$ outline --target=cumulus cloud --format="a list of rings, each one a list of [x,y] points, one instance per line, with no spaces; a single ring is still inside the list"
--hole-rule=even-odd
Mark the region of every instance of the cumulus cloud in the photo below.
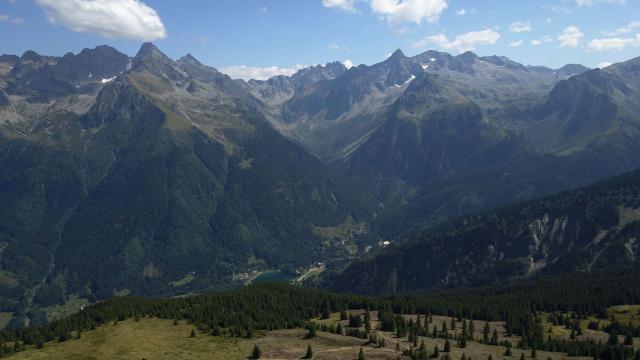
[[[404,0],[400,1],[396,0],[371,0],[370,6],[373,11],[387,19],[388,22],[393,23],[413,22],[419,24],[426,19],[429,23],[437,22],[441,14],[447,7],[448,0]]]
[[[352,61],[348,59],[343,61],[343,65],[348,69],[351,69],[354,65]]]
[[[607,36],[617,36],[630,33],[634,31],[635,29],[640,27],[640,21],[633,21],[631,22],[625,26],[612,31],[602,33]]]
[[[263,67],[247,66],[243,65],[224,67],[219,70],[233,78],[248,80],[252,79],[259,80],[266,80],[272,77],[280,75],[290,76],[302,69],[306,67],[298,64],[288,68],[282,68],[277,66]]]
[[[465,8],[461,8],[463,9],[460,9],[456,11],[456,15],[458,15],[462,16],[467,14],[467,10]]]
[[[569,26],[560,34],[558,36],[558,41],[560,41],[560,47],[575,47],[579,45],[581,39],[584,35],[577,26]]]
[[[9,20],[9,15],[4,14],[0,14],[0,22],[4,22]]]
[[[508,44],[508,46],[513,47],[519,47],[523,45],[524,44],[524,40],[517,40],[519,41],[515,41]]]
[[[495,44],[501,37],[500,33],[492,29],[486,29],[484,30],[471,32],[459,35],[456,36],[453,40],[449,40],[444,34],[429,36],[412,44],[412,47],[417,48],[423,48],[430,44],[434,44],[444,49],[458,52],[462,52],[472,50],[478,45],[488,45]]]
[[[530,44],[533,46],[538,46],[542,44],[542,41],[535,39],[536,40],[532,40]]]
[[[336,8],[351,12],[355,12],[355,0],[324,0],[322,1],[324,6],[330,8]]]
[[[125,38],[149,41],[166,38],[167,34],[163,23],[156,11],[139,0],[36,0],[37,4],[44,10],[50,22],[54,24],[61,24],[76,32],[93,32],[109,38]]]
[[[627,2],[624,0],[575,0],[576,4],[579,6],[592,6],[598,4],[608,3],[613,4],[624,4]]]
[[[532,31],[532,27],[529,21],[525,22],[515,22],[511,24],[510,23],[509,29],[511,32],[518,33],[528,32]]]
[[[630,45],[636,46],[640,46],[640,33],[634,38],[626,38],[614,37],[608,38],[594,39],[589,42],[587,46],[588,51],[593,52],[598,52],[610,50],[621,50],[625,48]]]

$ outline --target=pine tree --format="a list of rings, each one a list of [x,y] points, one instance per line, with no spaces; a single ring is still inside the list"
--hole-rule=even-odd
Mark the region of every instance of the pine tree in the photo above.
[[[65,332],[61,333],[58,339],[59,342],[64,342],[71,339],[71,334],[68,332]],[[16,342],[16,344],[19,344],[19,342]]]
[[[498,334],[496,329],[494,329],[491,340],[491,345],[498,345],[499,337],[498,339]]]
[[[525,356],[524,352],[522,353],[521,354],[520,360],[525,360]]]
[[[458,339],[458,346],[462,348],[466,347],[466,342],[468,338],[467,330],[467,326],[466,321],[464,321],[462,327],[462,331],[461,335]]]
[[[377,337],[375,333],[371,332],[370,334],[369,332],[369,343],[371,344],[375,344],[379,341],[377,341]]]
[[[467,360],[466,355],[467,354],[463,354],[461,358],[461,360]]]
[[[511,347],[507,347],[505,352],[505,356],[512,356],[512,351]]]
[[[365,358],[364,351],[362,347],[360,347],[360,350],[358,356],[358,360],[365,360]]]
[[[192,338],[196,337],[196,334],[194,329],[191,329],[190,336]]]
[[[624,345],[628,346],[632,346],[633,344],[633,334],[632,336],[631,332],[627,332],[625,336],[624,343]]]
[[[487,322],[485,322],[485,325],[483,331],[483,343],[488,343],[489,341],[489,336],[490,330],[489,323]]]
[[[316,335],[316,328],[315,324],[312,323],[309,327],[307,336],[305,337],[308,339],[314,338]]]
[[[451,348],[451,344],[450,344],[449,340],[446,340],[445,342],[443,351],[446,353],[449,353]]]
[[[456,330],[456,325],[455,318],[452,317],[451,322],[451,330]]]
[[[313,357],[313,353],[310,343],[307,348],[306,353],[304,357],[304,359],[312,359]]]
[[[323,307],[321,311],[321,319],[325,320],[330,318],[330,312],[328,306],[323,306]]]
[[[343,329],[341,323],[338,323],[337,327],[336,328],[336,334],[343,335]]]
[[[531,353],[531,357],[532,359],[536,359],[537,357],[537,351],[535,347],[532,347]]]
[[[439,354],[440,352],[437,345],[436,345],[433,352],[433,357],[437,359],[438,357],[439,359]]]
[[[396,348],[395,346],[396,352],[400,352],[400,343],[398,342],[396,342]]]
[[[469,323],[468,330],[468,335],[470,340],[472,340],[474,336],[475,329],[475,325],[473,319],[471,319]]]
[[[262,355],[262,352],[258,345],[256,344],[253,349],[251,357],[253,359],[260,359]]]
[[[461,336],[458,340],[458,346],[461,348],[465,348],[467,344],[467,337],[465,336]]]
[[[635,360],[640,360],[640,350],[637,350],[635,356]]]

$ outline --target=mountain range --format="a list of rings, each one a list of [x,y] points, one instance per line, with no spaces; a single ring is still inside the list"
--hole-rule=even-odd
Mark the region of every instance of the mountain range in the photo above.
[[[548,221],[562,221],[564,199],[544,202],[539,211],[522,210],[517,214],[480,215],[471,225],[456,225],[458,230],[432,230],[435,225],[492,208],[533,199],[593,183],[640,167],[640,58],[597,70],[571,64],[558,69],[522,65],[500,56],[480,57],[470,52],[455,56],[432,50],[409,58],[399,50],[379,64],[349,68],[338,62],[303,69],[291,76],[278,76],[265,81],[233,79],[187,55],[174,61],[152,44],[146,42],[133,58],[105,45],[60,57],[42,56],[30,50],[21,56],[0,56],[0,312],[12,312],[17,322],[37,318],[37,308],[61,302],[71,294],[97,301],[118,294],[169,295],[237,285],[232,279],[269,268],[294,273],[320,261],[334,263],[321,283],[349,291],[390,292],[487,282],[548,272],[597,270],[607,268],[583,254],[596,248],[608,257],[614,256],[599,247],[620,250],[613,228],[630,225],[619,219],[634,213],[635,203],[620,198],[597,200],[606,210],[602,220],[580,215],[573,230],[590,227],[588,236],[562,234],[571,241],[550,252],[543,246],[525,252],[531,234],[517,232],[548,213],[560,214]],[[377,250],[341,273],[346,264],[386,239],[402,245]],[[365,230],[344,234],[337,230],[363,223]],[[496,218],[509,223],[503,234],[494,228]],[[623,206],[616,223],[601,223]],[[433,263],[434,249],[451,254]],[[593,247],[589,247],[597,231],[608,231]],[[398,262],[388,268],[371,265],[389,261],[389,255]],[[463,258],[470,259],[460,271],[451,268]],[[437,264],[441,272],[422,276]],[[425,255],[408,261],[405,257],[413,253]],[[492,244],[492,234],[505,243]],[[487,256],[485,244],[495,249]],[[556,248],[554,236],[547,247]],[[487,234],[476,238],[476,230]]]

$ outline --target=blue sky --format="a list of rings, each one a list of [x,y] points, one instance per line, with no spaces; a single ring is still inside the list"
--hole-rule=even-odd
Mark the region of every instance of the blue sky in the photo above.
[[[454,53],[471,50],[481,55],[503,55],[525,64],[558,67],[568,63],[581,63],[593,68],[604,63],[623,61],[640,55],[640,0],[330,0],[19,0],[0,0],[0,53],[19,54],[30,49],[43,54],[58,55],[102,44],[109,44],[133,56],[143,41],[151,40],[174,59],[190,52],[204,63],[225,71],[236,77],[266,77],[280,73],[290,73],[299,67],[336,60],[356,64],[372,64],[382,60],[398,47],[410,56],[432,48]]]

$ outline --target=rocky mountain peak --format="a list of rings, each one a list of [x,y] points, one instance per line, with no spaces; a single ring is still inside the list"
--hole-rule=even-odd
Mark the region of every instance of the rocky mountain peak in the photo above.
[[[178,62],[179,64],[183,64],[197,66],[204,66],[200,61],[195,58],[192,54],[189,53],[179,59]]]
[[[171,63],[174,61],[168,57],[163,53],[152,43],[147,42],[142,45],[140,49],[136,55],[133,59],[133,65],[134,67],[138,66],[143,63]]]
[[[396,49],[391,55],[388,60],[397,60],[406,58],[406,57],[402,51],[401,49]]]

